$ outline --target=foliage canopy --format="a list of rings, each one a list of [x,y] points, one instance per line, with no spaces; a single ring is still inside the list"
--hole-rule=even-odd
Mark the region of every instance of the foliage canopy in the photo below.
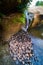
[[[5,14],[11,12],[17,11],[18,12],[22,12],[24,9],[24,7],[25,9],[28,2],[30,3],[32,0],[0,0],[0,12],[5,13]]]
[[[43,1],[37,1],[36,6],[43,6]]]

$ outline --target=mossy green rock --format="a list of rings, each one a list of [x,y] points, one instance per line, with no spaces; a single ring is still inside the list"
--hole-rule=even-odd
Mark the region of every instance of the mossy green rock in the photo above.
[[[23,24],[24,22],[25,24],[25,18],[23,18],[23,14],[19,13],[14,13],[16,14],[12,14],[8,16],[3,17],[3,18],[0,23],[1,29],[1,34],[2,40],[6,41],[7,40],[8,41],[11,36],[16,33],[20,30]]]

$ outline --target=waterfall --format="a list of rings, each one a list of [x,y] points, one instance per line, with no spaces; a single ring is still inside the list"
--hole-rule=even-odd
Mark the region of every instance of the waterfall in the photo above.
[[[25,26],[22,26],[22,31],[23,29],[26,33],[27,31],[27,30],[29,27],[34,16],[34,15],[26,10],[25,10],[24,14],[25,12],[25,17],[26,21],[25,22]]]

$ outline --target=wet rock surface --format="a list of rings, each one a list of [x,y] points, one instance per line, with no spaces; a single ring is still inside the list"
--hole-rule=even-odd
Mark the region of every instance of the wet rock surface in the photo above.
[[[11,37],[9,43],[9,48],[10,54],[13,59],[16,63],[17,64],[19,63],[15,61],[17,61],[21,62],[23,64],[27,64],[31,65],[31,62],[30,57],[34,56],[33,55],[33,50],[31,38],[30,38],[28,33],[23,31],[19,31],[19,32]]]

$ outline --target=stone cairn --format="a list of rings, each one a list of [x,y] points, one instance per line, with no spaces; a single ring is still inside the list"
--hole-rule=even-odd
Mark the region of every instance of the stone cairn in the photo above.
[[[29,34],[28,33],[21,30],[22,31],[20,31],[11,37],[9,42],[9,46],[10,54],[14,61],[18,61],[17,60],[20,62],[23,62],[21,63],[25,65],[25,63],[29,64],[30,65],[31,61],[30,62],[30,57],[34,56],[33,55],[33,50],[31,38],[29,38]],[[26,60],[27,60],[27,61],[26,62]]]

